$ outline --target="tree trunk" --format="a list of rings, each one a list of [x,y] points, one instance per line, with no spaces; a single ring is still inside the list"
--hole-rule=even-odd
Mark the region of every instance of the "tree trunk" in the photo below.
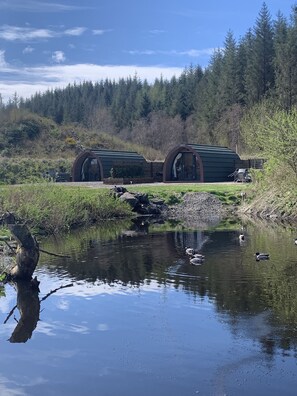
[[[39,283],[36,279],[31,281],[27,280],[21,280],[14,282],[17,290],[17,307],[20,313],[20,318],[9,340],[12,343],[23,343],[30,339],[34,330],[36,327],[39,319],[40,309],[39,291],[38,284]]]
[[[12,268],[10,272],[10,276],[14,279],[31,279],[39,260],[39,247],[37,242],[34,236],[33,237],[25,224],[8,224],[7,226],[12,234],[13,238],[17,241],[18,245],[16,253],[16,265]]]

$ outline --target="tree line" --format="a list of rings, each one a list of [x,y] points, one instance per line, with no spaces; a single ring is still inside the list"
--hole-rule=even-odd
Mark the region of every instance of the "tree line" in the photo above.
[[[29,100],[15,97],[6,105],[6,109],[17,107],[52,119],[59,124],[77,123],[91,129],[115,135],[121,138],[158,149],[165,152],[173,145],[180,143],[199,143],[223,145],[241,151],[246,150],[246,143],[240,127],[243,116],[256,105],[263,101],[268,101],[280,110],[287,112],[297,105],[297,6],[293,5],[288,19],[280,11],[273,21],[267,6],[264,2],[253,27],[248,30],[244,36],[236,40],[231,30],[227,32],[223,48],[215,51],[208,65],[204,70],[200,65],[186,67],[180,77],[173,77],[169,80],[158,78],[152,84],[140,80],[137,75],[116,81],[107,79],[96,82],[85,81],[79,84],[71,84],[63,89],[53,89],[43,93],[36,93]]]

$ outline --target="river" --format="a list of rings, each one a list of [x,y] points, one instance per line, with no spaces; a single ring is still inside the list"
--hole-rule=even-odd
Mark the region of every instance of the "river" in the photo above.
[[[297,379],[297,247],[294,243],[296,227],[256,222],[225,221],[214,227],[199,229],[186,229],[177,223],[149,224],[144,220],[138,223],[117,222],[42,241],[43,250],[70,256],[64,258],[42,254],[35,274],[40,282],[40,294],[30,293],[8,283],[0,289],[1,338],[0,395],[64,395],[143,396],[160,395],[251,396],[296,395]],[[186,246],[198,248],[206,257],[202,265],[191,265],[185,251]],[[255,261],[255,251],[265,251],[271,255],[268,261]],[[242,243],[238,237],[243,230],[246,238]],[[22,305],[22,313],[16,308],[17,302]]]

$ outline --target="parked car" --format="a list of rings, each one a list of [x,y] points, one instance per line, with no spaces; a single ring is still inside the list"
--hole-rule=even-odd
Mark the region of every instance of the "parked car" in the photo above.
[[[248,183],[252,181],[252,179],[248,171],[248,169],[244,168],[238,168],[240,169],[236,169],[233,173],[228,176],[230,177],[234,177],[234,182],[244,182]]]

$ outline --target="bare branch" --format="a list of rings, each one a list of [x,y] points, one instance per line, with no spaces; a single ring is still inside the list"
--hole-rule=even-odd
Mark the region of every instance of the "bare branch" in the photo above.
[[[40,248],[39,247],[39,251],[44,253],[50,255],[58,257],[67,258],[71,258],[70,256],[66,255],[62,255],[49,252]]]
[[[73,283],[70,284],[64,285],[63,285],[58,288],[51,291],[43,297],[40,301],[41,302],[43,301],[51,295],[55,293],[61,289],[69,287],[72,287],[73,285]]]

